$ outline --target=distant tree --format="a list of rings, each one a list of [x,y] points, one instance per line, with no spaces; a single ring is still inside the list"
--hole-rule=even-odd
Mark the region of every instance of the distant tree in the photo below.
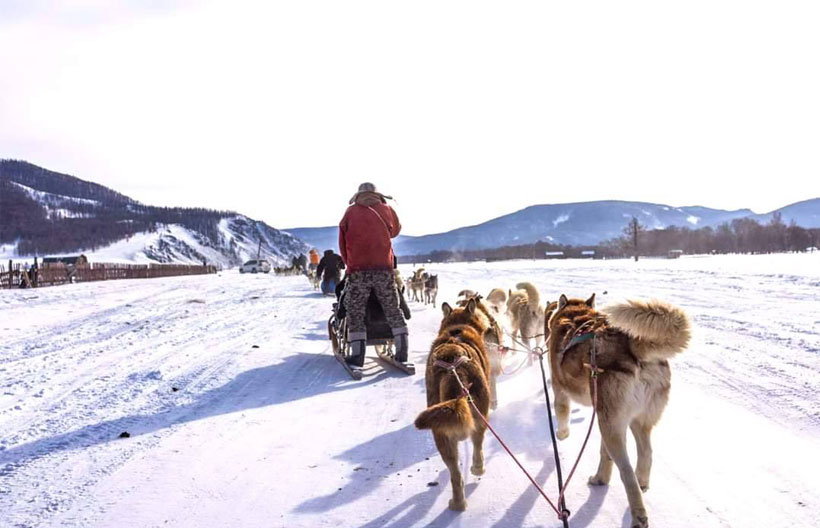
[[[634,260],[638,261],[639,256],[638,253],[640,236],[645,232],[645,228],[634,215],[622,232],[626,235],[627,240],[631,247],[633,254]]]
[[[766,227],[766,248],[767,252],[781,252],[786,250],[787,243],[788,229],[786,225],[783,221],[781,212],[778,211],[774,212],[770,221]]]
[[[797,225],[793,219],[790,224],[786,229],[787,245],[788,250],[793,251],[804,251],[812,245],[812,239],[810,231],[807,230]]]

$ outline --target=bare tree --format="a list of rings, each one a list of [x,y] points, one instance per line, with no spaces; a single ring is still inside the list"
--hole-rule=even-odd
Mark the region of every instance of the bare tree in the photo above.
[[[638,256],[639,241],[641,234],[645,231],[645,227],[638,221],[637,217],[633,216],[623,231],[632,248],[634,260],[638,262],[639,254]]]

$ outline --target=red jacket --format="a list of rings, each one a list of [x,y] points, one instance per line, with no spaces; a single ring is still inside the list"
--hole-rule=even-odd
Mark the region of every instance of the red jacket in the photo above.
[[[372,270],[393,269],[394,259],[391,240],[400,233],[401,227],[399,220],[395,212],[391,207],[377,200],[361,202],[349,206],[339,225],[339,244],[340,252],[349,272]]]

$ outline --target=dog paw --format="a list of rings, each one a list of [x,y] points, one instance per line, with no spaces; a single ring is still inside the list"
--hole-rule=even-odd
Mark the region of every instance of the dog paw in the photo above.
[[[648,516],[638,516],[633,518],[632,524],[631,528],[649,528]]]
[[[649,487],[649,476],[645,474],[637,474],[636,472],[636,477],[640,488],[644,492],[648,491]]]
[[[449,504],[449,509],[455,511],[465,511],[467,506],[466,500],[458,501],[454,499],[450,499]]]
[[[557,432],[557,437],[559,440],[563,440],[567,438],[568,437],[570,433],[569,428],[559,428]]]
[[[589,477],[588,482],[589,485],[594,486],[599,486],[608,485],[608,481],[602,478],[597,475],[592,475],[594,476]]]
[[[472,466],[470,470],[472,474],[476,476],[480,476],[484,474],[485,470],[483,466],[482,467]]]

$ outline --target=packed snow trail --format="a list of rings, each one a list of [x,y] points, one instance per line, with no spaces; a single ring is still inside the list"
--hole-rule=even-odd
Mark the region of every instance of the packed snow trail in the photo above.
[[[561,526],[554,515],[491,436],[485,438],[486,474],[479,479],[465,471],[468,508],[464,513],[449,512],[450,480],[428,432],[415,430],[411,424],[424,405],[424,362],[441,318],[439,310],[412,303],[411,356],[419,373],[412,378],[378,361],[370,349],[363,380],[352,382],[331,354],[326,327],[332,301],[315,293],[304,278],[224,272],[220,275],[80,284],[35,290],[0,291],[0,456],[0,527],[214,526],[272,527]],[[659,297],[686,308],[696,331],[691,348],[673,360],[672,399],[653,436],[654,458],[651,486],[645,499],[653,527],[820,526],[820,448],[820,254],[645,261],[547,261],[430,265],[440,276],[440,301],[453,301],[460,288],[486,291],[531,279],[546,299],[597,293],[600,305],[627,297]],[[499,408],[491,417],[493,425],[549,492],[555,492],[555,476],[537,364],[499,380]],[[572,527],[629,526],[628,504],[616,472],[609,487],[587,488],[585,478],[596,470],[598,428],[567,495]],[[591,410],[574,405],[571,436],[559,445],[565,464],[576,456]],[[470,443],[461,443],[461,460],[468,466]]]

